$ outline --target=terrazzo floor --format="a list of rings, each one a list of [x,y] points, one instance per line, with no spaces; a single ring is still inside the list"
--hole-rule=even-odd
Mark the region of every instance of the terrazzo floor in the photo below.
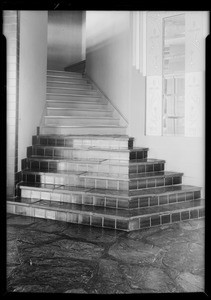
[[[128,233],[114,230],[90,227],[62,222],[7,214],[7,293],[13,292],[54,293],[120,294],[204,292],[204,239],[205,227],[204,219],[192,220]]]

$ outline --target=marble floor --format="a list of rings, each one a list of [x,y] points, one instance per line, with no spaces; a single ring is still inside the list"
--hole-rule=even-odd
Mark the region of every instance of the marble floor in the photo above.
[[[131,232],[114,231],[109,229],[96,228],[55,221],[7,214],[7,292],[60,293],[114,294],[159,293],[204,292],[204,219],[191,220],[180,223]]]

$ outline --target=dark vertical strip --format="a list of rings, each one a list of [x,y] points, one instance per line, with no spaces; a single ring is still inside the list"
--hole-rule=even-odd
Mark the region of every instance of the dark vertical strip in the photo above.
[[[2,266],[1,271],[2,275],[1,290],[1,295],[5,295],[7,288],[6,283],[7,285],[6,278],[6,246],[4,247],[3,245],[6,245],[6,186],[7,186],[6,181],[6,146],[7,144],[6,137],[6,86],[7,82],[6,77],[7,51],[6,46],[6,40],[5,36],[1,33],[1,43],[0,47],[1,55],[1,73],[0,71],[1,77],[1,118],[0,116],[1,123],[0,128],[1,126],[1,145],[0,149],[1,165],[1,192],[3,193],[2,198],[0,212],[1,224],[1,246],[2,244],[0,255],[1,259]],[[3,14],[1,10],[0,15],[0,29],[2,29]]]
[[[210,38],[210,34],[209,34],[206,39],[206,55],[205,53],[206,61],[205,82],[205,199],[209,199],[210,190],[209,187],[209,178],[210,174],[209,169],[211,165],[211,159],[209,154],[210,154],[211,149],[209,141],[210,125],[211,106],[210,101],[211,94],[210,92],[211,72],[210,67],[211,69],[211,57],[210,55],[211,51]],[[210,285],[208,281],[208,271],[206,267],[205,269],[205,292],[206,294],[210,294]],[[207,236],[207,241],[208,239],[208,218],[206,218],[206,214],[205,212],[205,240]],[[205,243],[205,254],[208,254],[210,250],[208,249],[210,244],[211,243]],[[205,261],[206,265],[209,264],[210,260],[209,254],[205,256]],[[208,211],[209,211],[209,201],[206,201],[206,212]],[[210,19],[210,12],[209,15],[209,33],[211,32]]]
[[[20,52],[20,13],[21,12],[17,11],[17,29],[16,33],[17,43],[16,55],[17,59],[16,64],[16,126],[15,130],[16,134],[15,143],[15,186],[16,186],[18,182],[17,179],[18,178],[16,175],[18,172],[18,143],[19,139],[18,138],[19,120],[19,70]],[[15,196],[18,193],[17,188],[15,190]]]

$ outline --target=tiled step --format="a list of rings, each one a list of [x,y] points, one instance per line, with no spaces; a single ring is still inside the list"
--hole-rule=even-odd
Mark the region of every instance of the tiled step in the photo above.
[[[83,116],[85,115],[89,117],[112,117],[112,111],[104,109],[104,110],[97,108],[91,108],[93,109],[87,108],[78,108],[76,109],[70,108],[52,107],[47,107],[47,116]]]
[[[95,125],[118,125],[119,123],[119,119],[116,119],[112,117],[103,117],[99,116],[91,117],[86,116],[86,114],[84,111],[84,116],[46,116],[44,117],[44,121],[45,125],[58,125],[67,126],[88,125],[88,126]]]
[[[49,107],[56,108],[75,109],[79,108],[84,109],[88,109],[92,110],[97,109],[107,110],[108,108],[107,103],[102,103],[99,101],[97,102],[96,100],[92,101],[91,100],[89,101],[83,100],[85,101],[79,100],[81,101],[73,100],[46,100],[47,102],[47,108],[51,108]]]
[[[111,174],[111,177],[106,177],[102,175],[105,173],[98,173],[90,177],[82,176],[87,174],[83,171],[66,171],[62,170],[62,171],[58,170],[50,171],[46,170],[40,171],[36,169],[30,169],[28,170],[26,169],[22,171],[22,178],[24,182],[40,183],[47,184],[58,184],[68,186],[72,186],[77,187],[102,189],[123,190],[128,190],[128,183],[127,174]],[[89,174],[86,175],[89,176]]]
[[[182,184],[182,173],[172,172],[165,172],[161,171],[159,172],[146,173],[138,174],[132,174],[136,177],[128,177],[128,174],[108,173],[86,172],[79,175],[80,178],[84,178],[85,181],[84,184],[85,187],[89,187],[119,190],[137,190],[147,188],[163,186],[167,186],[175,184]]]
[[[47,171],[40,172],[35,169],[36,170],[27,170],[27,169],[22,171],[22,178],[24,182],[38,183],[51,184],[62,185],[78,187],[85,187],[85,180],[80,178],[79,175],[83,173],[84,172],[70,171],[59,171],[59,170],[51,172]]]
[[[82,83],[66,81],[57,81],[47,80],[47,87],[60,88],[74,88],[78,89],[76,88],[85,89],[91,89],[93,88],[91,84],[87,83]]]
[[[124,162],[114,160],[98,159],[94,158],[85,160],[86,159],[76,159],[72,160],[64,159],[55,159],[44,157],[42,158],[34,156],[36,157],[31,157],[24,159],[24,162],[22,163],[23,167],[22,169],[33,169],[39,171],[46,171],[50,172],[57,171],[74,171],[93,172],[102,173],[127,174],[148,174],[148,172],[135,173],[131,173],[130,170],[131,166],[131,162]],[[160,164],[156,162],[154,165],[156,170],[161,171],[164,169],[164,162],[160,163]]]
[[[60,184],[68,186],[76,186],[88,188],[104,189],[121,190],[129,191],[134,190],[164,186],[168,186],[182,183],[182,174],[175,172],[159,172],[140,174],[141,176],[137,178],[128,178],[128,174],[121,173],[112,173],[94,172],[62,170],[57,170],[47,169],[47,164],[45,169],[44,163],[41,171],[37,168],[33,169],[26,169],[22,171],[22,177],[24,182],[36,182],[45,183]]]
[[[78,84],[89,84],[89,80],[87,78],[83,77],[69,77],[65,76],[67,77],[60,75],[62,74],[58,75],[53,74],[51,75],[47,75],[47,81],[56,82],[66,82]]]
[[[21,193],[22,197],[41,200],[42,199],[53,201],[81,204],[104,207],[106,208],[133,209],[156,206],[164,206],[173,203],[178,203],[198,199],[201,197],[201,188],[199,187],[184,185],[178,185],[138,190],[136,194],[132,191],[127,191],[107,189],[99,189],[79,187],[59,185],[55,184],[45,184],[37,182],[21,182],[20,185]]]
[[[25,215],[33,217],[49,219],[91,226],[110,228],[119,230],[128,231],[136,230],[149,227],[163,225],[190,219],[203,218],[205,214],[204,205],[204,200],[200,199],[184,202],[185,203],[170,204],[163,207],[152,207],[129,211],[120,210],[108,208],[99,208],[90,206],[66,203],[59,203],[56,201],[44,201],[46,200],[33,201],[21,198],[14,201],[7,201],[7,211],[10,213]]]
[[[57,70],[47,70],[47,75],[51,75],[60,76],[67,77],[72,78],[70,77],[77,78],[82,78],[82,74],[81,74],[74,72],[59,71]]]
[[[94,147],[92,148],[83,148],[77,147],[79,148],[56,146],[32,145],[34,146],[27,147],[27,157],[35,156],[39,156],[41,157],[45,156],[55,158],[80,159],[87,159],[91,158],[102,159],[114,159],[126,161],[136,159],[142,159],[147,157],[148,148],[121,149],[106,149]]]
[[[141,159],[134,159],[130,161],[129,170],[129,174],[133,174],[146,173],[150,172],[163,171],[164,169],[165,160],[149,158],[145,158]]]
[[[111,134],[113,135],[37,135],[32,137],[32,144],[34,145],[53,146],[57,146],[80,147],[94,147],[106,149],[132,149],[133,147],[133,143],[134,139],[130,137],[130,138],[126,135],[117,135]]]
[[[88,95],[68,94],[60,94],[50,93],[46,93],[47,100],[55,100],[60,101],[67,100],[76,101],[80,101],[85,102],[83,101],[89,102],[89,101],[93,103],[103,103],[107,104],[107,101],[99,97],[101,96],[93,95]]]
[[[103,125],[97,126],[54,126],[50,125],[52,126],[44,126],[40,128],[40,133],[43,134],[61,134],[65,135],[84,134],[89,134],[87,135],[94,134],[103,134],[101,135],[108,134],[117,134],[122,135],[126,134],[126,127],[114,126]]]
[[[106,173],[104,172],[122,174],[128,174],[128,165],[124,163],[125,164],[112,164],[111,160],[99,159],[94,158],[85,160],[86,159],[76,159],[72,160],[60,159],[43,158],[38,157],[34,157],[32,158],[26,158],[25,161],[25,165],[24,169],[28,168],[29,169],[35,169],[39,171],[45,171],[45,170],[53,172],[58,170],[61,171],[76,171]]]
[[[99,95],[97,91],[93,89],[89,89],[73,88],[67,88],[59,87],[53,88],[55,87],[48,87],[47,85],[47,93],[57,94],[74,95],[83,95],[98,96],[99,98]]]

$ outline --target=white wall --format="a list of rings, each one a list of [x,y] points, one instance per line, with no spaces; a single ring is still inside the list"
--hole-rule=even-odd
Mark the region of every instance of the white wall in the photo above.
[[[171,171],[175,171],[184,173],[183,178],[183,183],[193,185],[204,187],[205,185],[205,139],[204,135],[205,131],[204,129],[202,137],[157,136],[150,136],[145,134],[146,130],[146,76],[143,76],[143,70],[136,70],[136,68],[131,66],[131,81],[130,108],[129,131],[129,135],[135,137],[135,146],[143,146],[149,148],[149,157],[166,160],[165,169]],[[201,100],[201,105],[203,113],[202,120],[202,127],[204,127],[204,114],[205,105],[203,97]],[[139,64],[143,67],[143,62]],[[204,193],[204,189],[202,191],[202,196]],[[144,17],[141,14],[140,17]],[[139,56],[143,58],[143,56]]]
[[[184,173],[183,178],[183,183],[193,185],[204,187],[205,183],[205,142],[204,137],[199,138],[172,136],[173,137],[159,136],[145,136],[145,113],[146,107],[145,96],[146,98],[145,82],[146,78],[138,71],[132,66],[131,89],[131,106],[130,127],[129,135],[135,137],[135,146],[145,147],[149,147],[148,157],[166,160],[165,169],[169,171],[175,171]]]
[[[104,93],[128,120],[129,117],[129,81],[130,73],[129,75],[130,67],[130,12],[124,11],[120,12],[112,11],[87,11],[86,18],[86,43],[87,47],[86,54],[86,71],[87,73]]]
[[[19,138],[18,151],[19,155],[18,162],[18,168],[20,171],[21,159],[26,158],[26,147],[32,145],[32,135],[36,135],[36,130],[40,123],[41,116],[43,111],[46,99],[46,78],[47,56],[47,11],[20,11],[20,54],[19,77],[19,133],[18,131]]]
[[[6,159],[7,181],[7,191],[6,189],[7,196],[15,196],[15,186],[18,180],[17,173],[17,159],[18,155],[17,150],[17,145],[18,145],[16,132],[17,128],[18,109],[18,80],[19,62],[18,57],[19,49],[18,26],[18,12],[14,10],[15,11],[10,11],[6,10],[8,11],[3,11],[3,33],[5,37],[6,43],[5,47],[6,51],[6,74],[7,72],[6,81],[7,88],[6,91],[6,99],[7,103],[6,107],[7,111],[7,125],[6,148]],[[4,45],[2,42],[1,46],[4,50]]]
[[[135,146],[143,146],[149,148],[149,157],[166,160],[166,170],[184,172],[183,181],[184,184],[196,185],[204,187],[204,168],[205,164],[204,145],[204,135],[200,138],[182,137],[146,136],[145,131],[146,90],[146,78],[143,73],[135,69],[132,65],[132,21],[130,12],[120,11],[122,12],[92,12],[88,11],[86,18],[86,32],[87,52],[86,57],[87,65],[86,69],[88,74],[128,120],[129,124],[127,133],[135,138]],[[143,61],[139,63],[143,68]]]
[[[81,11],[49,11],[48,14],[48,57],[47,61],[48,69],[53,69],[62,70],[66,67],[74,63],[76,63],[84,59],[84,50],[82,46],[82,42],[83,12]]]

